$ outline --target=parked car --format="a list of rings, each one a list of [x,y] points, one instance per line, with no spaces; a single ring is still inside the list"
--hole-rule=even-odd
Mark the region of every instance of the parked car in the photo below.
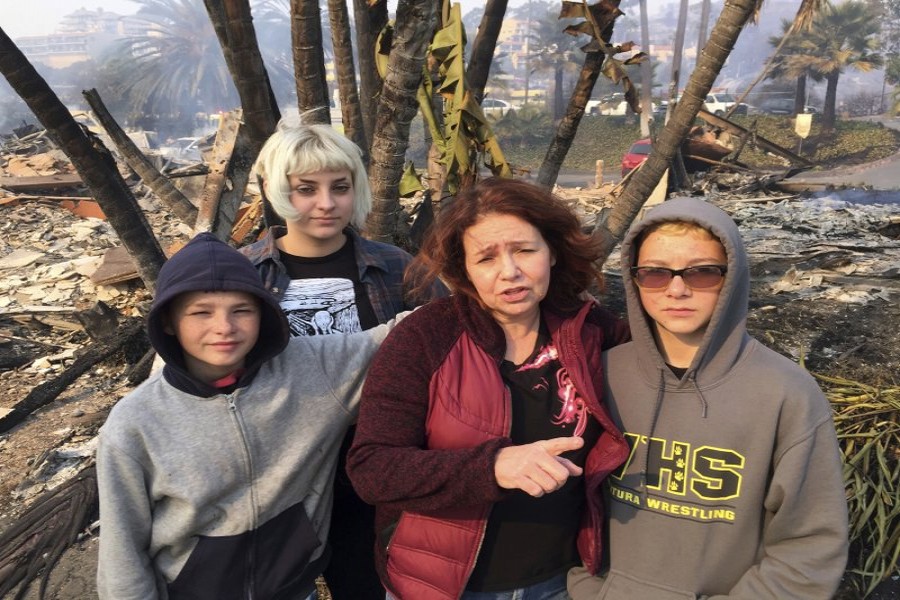
[[[779,115],[795,115],[795,101],[791,98],[771,98],[763,101],[760,106],[761,111],[768,114]],[[818,108],[810,105],[805,105],[803,109],[803,113],[816,114],[820,112]]]
[[[784,115],[794,114],[794,100],[790,98],[769,98],[764,100],[760,104],[760,108],[765,114]]]
[[[502,117],[513,108],[510,103],[502,99],[486,97],[483,100],[481,104],[482,110],[485,116],[490,116],[498,118]]]
[[[616,116],[623,116],[629,114],[633,114],[630,110],[628,103],[623,99],[619,100],[615,99],[611,101],[592,100],[587,103],[585,110],[586,114],[593,115]],[[658,108],[654,102],[651,106],[651,115]]]
[[[625,116],[628,112],[628,104],[624,99],[619,101],[615,101],[598,104],[592,108],[592,112],[589,114],[612,116]]]
[[[735,97],[728,93],[711,93],[706,96],[704,103],[704,109],[716,115],[724,115],[735,103]]]
[[[652,142],[651,138],[643,138],[633,143],[627,152],[623,155],[621,165],[621,173],[622,177],[626,176],[630,171],[636,168],[646,160],[652,149]]]

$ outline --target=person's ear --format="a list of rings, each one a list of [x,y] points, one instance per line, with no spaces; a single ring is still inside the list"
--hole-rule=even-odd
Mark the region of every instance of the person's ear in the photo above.
[[[166,313],[161,316],[161,319],[163,332],[169,335],[176,336],[174,328],[172,325],[171,320],[167,310]]]

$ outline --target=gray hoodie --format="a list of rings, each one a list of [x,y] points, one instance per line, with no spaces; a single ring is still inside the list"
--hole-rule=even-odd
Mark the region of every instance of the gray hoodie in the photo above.
[[[339,448],[347,427],[356,419],[361,388],[370,360],[394,322],[353,335],[289,338],[287,323],[275,299],[266,291],[250,261],[209,234],[201,234],[163,265],[148,322],[149,337],[167,365],[116,404],[101,431],[97,460],[101,527],[97,590],[101,599],[297,599],[309,594],[329,556],[326,544],[332,504],[332,487]],[[259,342],[248,355],[245,374],[224,392],[193,378],[186,369],[177,339],[163,330],[166,305],[182,292],[236,290],[251,293],[261,300],[262,318]]]
[[[749,262],[736,225],[725,212],[699,199],[680,198],[661,203],[627,233],[622,248],[622,269],[633,341],[613,348],[605,356],[608,388],[604,391],[612,415],[633,448],[623,468],[609,477],[606,492],[609,520],[609,565],[599,578],[580,570],[570,574],[569,587],[574,600],[656,600],[704,598],[785,599],[830,599],[844,571],[848,548],[847,513],[839,452],[829,404],[812,377],[800,367],[751,338],[745,329],[749,289]],[[700,348],[684,376],[679,379],[663,361],[628,268],[634,265],[636,238],[652,223],[676,220],[694,222],[711,231],[724,244],[728,273]]]

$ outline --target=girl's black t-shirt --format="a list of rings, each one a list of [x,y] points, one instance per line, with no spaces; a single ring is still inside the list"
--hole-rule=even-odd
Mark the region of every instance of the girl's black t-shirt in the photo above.
[[[369,329],[378,325],[378,320],[359,275],[359,269],[356,262],[352,238],[348,237],[341,249],[327,256],[314,258],[295,256],[280,251],[280,257],[291,280],[280,303],[290,326],[292,336],[304,336],[353,333]]]

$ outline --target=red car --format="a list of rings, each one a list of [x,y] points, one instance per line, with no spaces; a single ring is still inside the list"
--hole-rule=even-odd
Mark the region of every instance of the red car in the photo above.
[[[621,167],[621,175],[623,177],[646,160],[652,149],[652,142],[650,138],[646,138],[635,141],[622,158]]]

